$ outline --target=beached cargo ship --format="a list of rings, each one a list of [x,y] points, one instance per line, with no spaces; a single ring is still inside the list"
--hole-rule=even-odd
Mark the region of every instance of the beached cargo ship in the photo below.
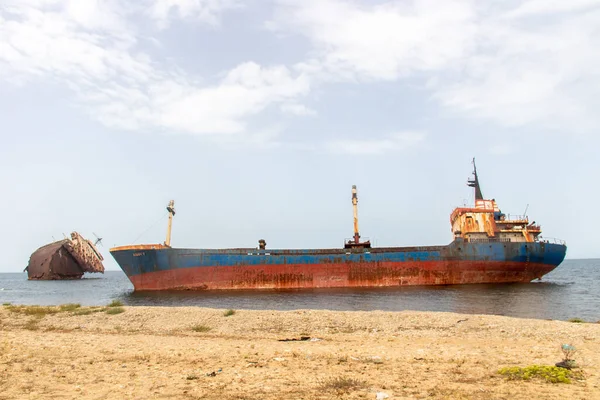
[[[508,218],[499,208],[494,199],[488,200],[483,198],[474,161],[473,177],[467,184],[475,190],[475,204],[471,207],[458,207],[449,215],[454,239],[448,245],[408,247],[372,247],[370,241],[361,241],[358,225],[356,186],[351,190],[354,216],[354,237],[344,242],[344,247],[327,249],[267,249],[265,240],[260,239],[258,248],[196,249],[171,247],[170,241],[172,222],[175,212],[173,200],[167,207],[169,218],[166,241],[162,244],[131,245],[111,248],[110,252],[132,283],[136,291],[180,289],[188,290],[238,289],[330,288],[337,287],[381,287],[386,286],[529,282],[540,278],[554,269],[564,260],[567,245],[562,241],[541,239],[541,226],[529,222],[527,216]]]

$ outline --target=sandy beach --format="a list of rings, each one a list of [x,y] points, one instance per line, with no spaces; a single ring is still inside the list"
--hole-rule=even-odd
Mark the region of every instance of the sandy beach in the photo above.
[[[600,399],[600,324],[511,318],[507,317],[426,312],[339,312],[304,310],[283,312],[209,309],[193,307],[143,307],[103,308],[75,307],[31,309],[5,305],[0,308],[0,399],[335,399]],[[541,379],[511,380],[497,372],[500,368],[514,366],[553,365],[564,357],[560,348],[566,342],[578,348],[574,358],[580,367],[570,383],[551,383]]]

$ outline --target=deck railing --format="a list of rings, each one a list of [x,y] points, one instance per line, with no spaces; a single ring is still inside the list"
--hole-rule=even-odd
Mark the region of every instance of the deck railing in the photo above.
[[[555,244],[566,245],[566,241],[561,239],[556,238],[540,237],[538,239],[539,242],[551,243]]]
[[[472,243],[487,243],[498,242],[502,242],[506,243],[511,242],[511,238],[468,238],[468,241]]]
[[[468,242],[475,243],[485,243],[502,242],[506,243],[513,242],[512,238],[467,238]],[[564,245],[566,244],[566,241],[556,238],[545,238],[539,237],[537,242],[544,243],[548,243]]]
[[[528,221],[528,216],[526,215],[517,215],[507,214],[506,217],[506,221]]]

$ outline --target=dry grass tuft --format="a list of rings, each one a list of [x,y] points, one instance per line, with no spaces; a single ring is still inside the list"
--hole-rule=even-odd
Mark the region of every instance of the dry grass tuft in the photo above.
[[[348,393],[365,387],[365,382],[354,378],[346,377],[336,377],[321,381],[319,385],[319,389],[326,391],[334,391],[340,393]]]
[[[361,356],[360,361],[364,363],[383,364],[384,362],[382,358],[378,356],[374,356],[372,357],[362,357]]]
[[[119,314],[125,312],[125,309],[121,307],[111,307],[106,310],[106,314],[112,315]]]
[[[95,311],[93,311],[89,309],[81,309],[73,312],[73,315],[88,315],[93,313]]]
[[[78,303],[67,303],[69,304],[60,305],[59,307],[61,311],[75,311],[75,310],[80,308],[82,306]]]
[[[236,311],[232,309],[228,309],[230,310],[225,311],[223,315],[226,317],[234,315],[236,312]]]
[[[74,312],[80,311],[81,305],[77,303],[70,303],[57,306],[40,306],[38,305],[24,306],[5,305],[9,311],[18,314],[34,316],[40,318],[47,316],[45,315],[56,314],[62,312]]]
[[[204,325],[194,325],[191,329],[195,332],[207,332],[211,330],[212,328],[208,326]]]
[[[24,329],[28,330],[35,331],[39,329],[39,323],[40,319],[34,317],[26,322],[23,327]]]
[[[19,314],[35,316],[39,317],[43,317],[50,314],[54,314],[60,312],[60,309],[56,307],[50,307],[34,305],[32,306],[14,306],[10,305],[12,306],[8,306],[9,311]]]
[[[89,315],[93,313],[103,312],[108,310],[108,308],[104,307],[91,307],[89,308],[83,308],[77,309],[70,315],[76,315],[74,316],[83,315]]]
[[[151,361],[151,355],[149,354],[138,354],[133,357],[133,360],[140,362],[144,362],[146,363]]]
[[[122,307],[124,305],[121,301],[117,300],[113,300],[112,302],[107,305],[107,307]]]

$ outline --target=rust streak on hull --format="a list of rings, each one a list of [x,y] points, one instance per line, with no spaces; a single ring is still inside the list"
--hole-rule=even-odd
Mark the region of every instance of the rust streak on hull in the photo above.
[[[487,262],[471,261],[449,262],[432,261],[424,262],[380,263],[376,266],[353,263],[297,265],[276,266],[272,265],[203,267],[176,269],[151,272],[129,277],[137,291],[147,291],[173,289],[188,290],[257,289],[326,288],[343,287],[380,287],[488,283],[529,282],[550,272],[556,266],[545,264],[526,264],[515,262]]]

